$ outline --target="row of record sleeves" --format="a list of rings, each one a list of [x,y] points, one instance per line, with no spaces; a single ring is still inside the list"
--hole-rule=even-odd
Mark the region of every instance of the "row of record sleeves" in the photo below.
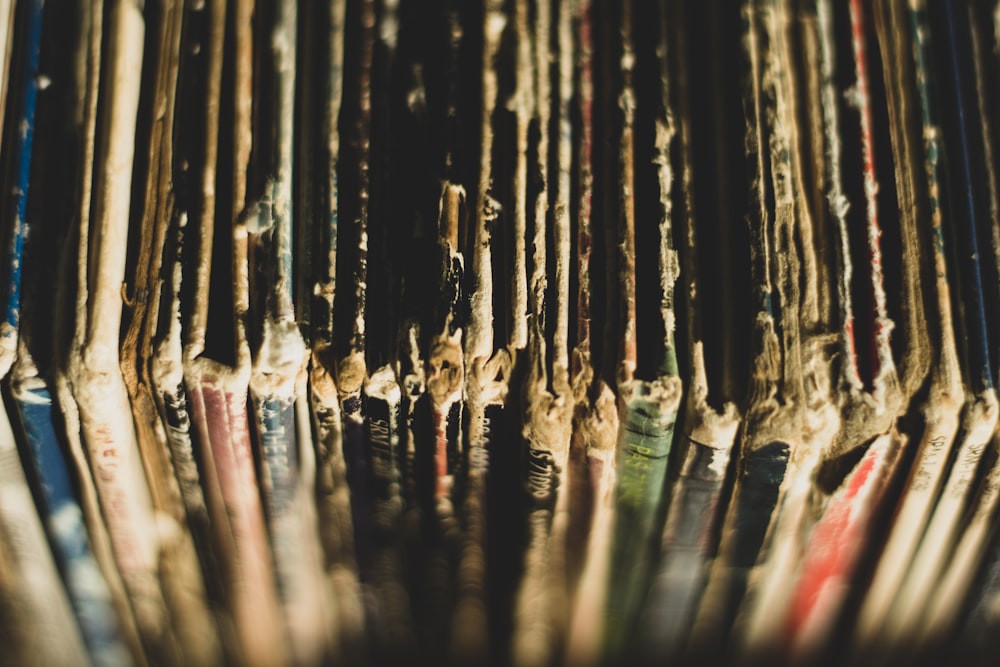
[[[1000,5],[992,0],[84,0],[0,0],[0,663],[16,665],[469,665],[565,667],[629,664],[994,664],[1000,643],[1000,156]]]

